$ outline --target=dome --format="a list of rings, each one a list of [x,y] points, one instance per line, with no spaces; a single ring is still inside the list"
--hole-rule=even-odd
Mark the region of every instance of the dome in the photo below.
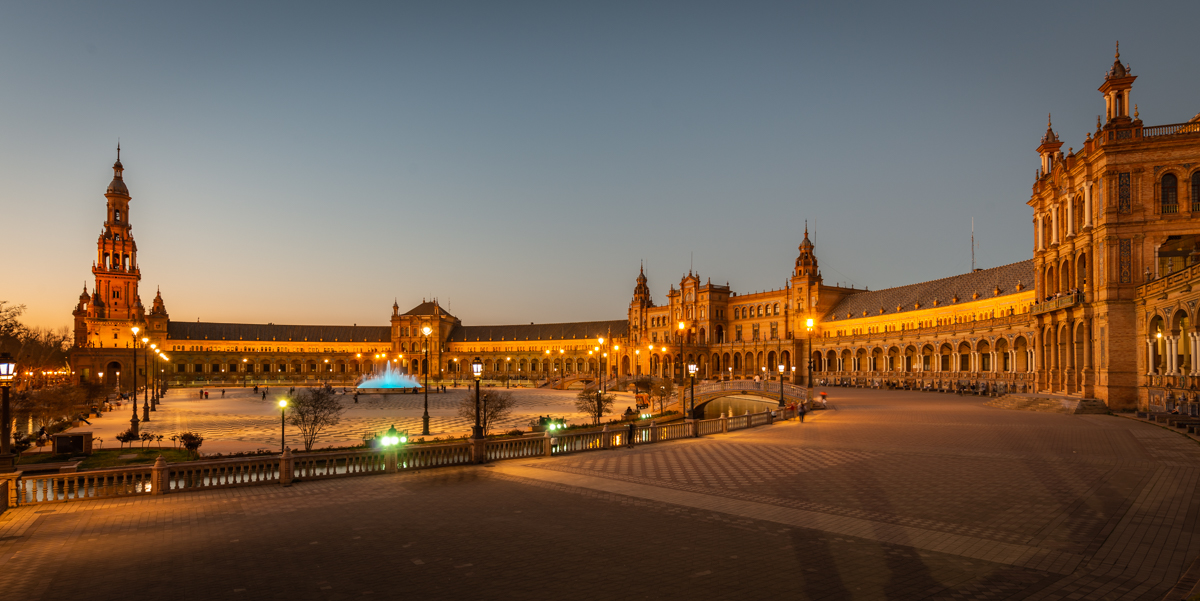
[[[128,195],[128,189],[124,183],[122,174],[123,170],[123,166],[118,158],[113,167],[114,173],[114,177],[107,189],[107,193],[114,194]]]

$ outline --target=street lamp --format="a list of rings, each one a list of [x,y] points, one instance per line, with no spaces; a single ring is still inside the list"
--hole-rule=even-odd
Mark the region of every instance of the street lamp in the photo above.
[[[132,407],[131,427],[130,430],[134,433],[138,433],[138,424],[139,422],[137,414],[136,394],[137,376],[136,358],[137,342],[137,334],[141,328],[134,326],[130,329],[134,335],[133,346],[133,368]],[[118,383],[119,381],[119,371],[118,373]]]
[[[814,319],[809,317],[806,321],[807,336],[808,338],[807,361],[806,363],[807,367],[806,384],[810,394],[812,389],[812,379],[811,377],[813,364],[812,359],[812,344],[811,339],[814,326]]]
[[[482,375],[483,365],[479,357],[475,357],[471,365],[475,381],[475,421],[473,429],[473,438],[478,440],[483,438],[483,432],[481,424],[480,403],[480,383]]]
[[[286,425],[285,416],[288,404],[288,400],[282,398],[277,402],[281,410],[281,455],[285,449]]]
[[[600,373],[600,386],[602,393],[606,392],[605,385],[605,360],[607,356],[607,352],[604,352],[599,359]],[[601,348],[604,347],[605,341],[605,337],[598,337],[598,345],[596,348],[597,353],[601,353]]]
[[[680,321],[678,324],[678,328],[680,332],[680,358],[679,362],[680,366],[681,384],[683,378],[684,372],[682,367],[683,363],[686,359],[686,346],[685,333],[684,331],[686,327],[684,322]]]
[[[425,325],[421,331],[425,337],[423,370],[425,378],[423,390],[424,394],[424,406],[422,435],[426,436],[430,435],[430,431],[429,427],[430,419],[428,411],[428,370],[429,354],[429,337],[432,331],[431,326]]]
[[[248,359],[243,358],[243,364],[242,368],[243,376],[243,388],[245,388],[247,383],[246,381],[247,379],[246,372],[248,365]],[[328,360],[325,361],[328,362]]]
[[[694,389],[695,379],[695,375],[697,371],[697,364],[693,362],[688,364],[687,369],[690,376],[691,400],[690,415],[693,420],[697,419],[695,412],[695,394]],[[698,425],[694,430],[694,435],[698,437]]]
[[[0,448],[0,472],[15,472],[15,459],[11,451],[11,427],[12,423],[10,403],[10,388],[15,378],[17,366],[10,353],[0,353],[0,389],[2,396],[0,400]]]
[[[149,354],[147,348],[149,337],[142,337],[141,340],[144,353],[144,366],[145,372],[144,381],[144,402],[143,409],[144,421],[150,421],[149,416],[150,407],[149,398],[149,378],[150,374],[149,361]],[[136,403],[136,387],[135,389],[135,405]],[[135,376],[136,374],[136,364],[135,366]]]
[[[778,368],[780,384],[780,393],[778,406],[781,408],[785,406],[784,399],[784,390],[783,377],[785,372],[786,366],[783,364],[779,364]]]

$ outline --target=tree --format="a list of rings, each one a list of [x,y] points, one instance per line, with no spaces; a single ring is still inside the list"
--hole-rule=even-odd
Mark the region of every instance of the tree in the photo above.
[[[579,412],[589,415],[592,419],[594,424],[598,425],[603,416],[612,412],[612,407],[615,396],[610,394],[605,394],[601,391],[597,390],[592,391],[584,390],[577,395],[576,402],[576,407]]]
[[[288,407],[287,423],[296,427],[300,430],[305,450],[310,452],[321,432],[327,428],[339,424],[341,416],[345,409],[332,390],[321,388],[308,388],[298,392]]]
[[[652,390],[653,382],[652,378],[648,376],[638,376],[633,382],[636,391],[649,393]]]
[[[485,390],[480,392],[480,423],[485,437],[489,433],[492,427],[509,418],[515,403],[511,394],[497,390]],[[468,420],[473,424],[475,419],[475,393],[472,391],[462,397],[459,403],[458,416]]]
[[[651,390],[651,394],[659,400],[660,410],[660,414],[665,412],[665,401],[674,393],[674,385],[669,379],[663,379],[654,384]]]
[[[76,386],[58,386],[56,387],[39,389],[24,395],[19,395],[15,407],[14,415],[27,415],[33,419],[35,427],[49,429],[52,424],[74,416],[85,403],[87,398],[87,392],[84,388]]]
[[[178,439],[187,451],[195,457],[204,440],[204,436],[190,431],[178,434]]]

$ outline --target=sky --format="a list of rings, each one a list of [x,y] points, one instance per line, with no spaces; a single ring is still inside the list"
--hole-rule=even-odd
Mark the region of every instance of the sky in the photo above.
[[[623,319],[642,263],[657,301],[690,270],[742,293],[781,288],[790,275],[807,220],[826,283],[884,288],[966,273],[971,267],[971,219],[975,220],[976,266],[993,267],[1031,258],[1033,231],[1028,202],[1048,112],[1065,146],[1079,148],[1104,107],[1099,88],[1119,39],[1123,59],[1139,77],[1131,94],[1146,125],[1185,122],[1200,110],[1200,57],[1194,43],[1200,3],[648,2],[260,2],[147,3],[10,1],[0,4],[0,177],[0,300],[27,306],[27,325],[63,327],[91,270],[119,139],[147,308],[159,286],[174,321],[386,325],[393,300],[405,310],[433,296],[467,325]]]

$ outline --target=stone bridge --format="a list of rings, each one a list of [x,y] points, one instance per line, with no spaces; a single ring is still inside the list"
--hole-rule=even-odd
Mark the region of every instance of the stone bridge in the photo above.
[[[719,417],[721,413],[734,414],[753,413],[776,407],[782,392],[785,404],[804,402],[808,400],[808,390],[804,387],[784,383],[781,388],[779,383],[744,380],[732,380],[734,381],[708,382],[695,385],[695,405],[701,417],[705,419]],[[691,388],[685,385],[680,387],[678,392],[672,395],[671,404],[683,402],[690,406],[692,401]]]

